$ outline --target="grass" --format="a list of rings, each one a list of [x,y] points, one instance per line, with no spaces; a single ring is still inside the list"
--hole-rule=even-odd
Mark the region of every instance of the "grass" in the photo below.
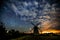
[[[11,40],[60,40],[60,36],[48,35],[50,36],[46,35],[29,35],[21,37],[14,39]]]

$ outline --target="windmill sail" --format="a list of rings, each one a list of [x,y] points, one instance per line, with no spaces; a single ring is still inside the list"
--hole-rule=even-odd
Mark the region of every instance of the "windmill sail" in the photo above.
[[[30,23],[34,26],[33,29],[34,34],[39,34],[38,28],[39,30],[38,26],[40,23],[40,22],[36,24],[35,24],[32,22]]]

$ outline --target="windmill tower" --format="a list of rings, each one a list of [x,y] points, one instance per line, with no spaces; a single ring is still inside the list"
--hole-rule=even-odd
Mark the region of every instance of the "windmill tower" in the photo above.
[[[34,27],[33,28],[33,33],[35,34],[39,34],[39,30],[38,26],[40,23],[35,24],[31,22],[31,23]]]

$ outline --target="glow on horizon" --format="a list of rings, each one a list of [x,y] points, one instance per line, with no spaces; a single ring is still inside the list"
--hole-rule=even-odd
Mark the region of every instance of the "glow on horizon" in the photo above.
[[[41,34],[48,33],[60,33],[60,30],[46,30],[41,32],[43,33]]]

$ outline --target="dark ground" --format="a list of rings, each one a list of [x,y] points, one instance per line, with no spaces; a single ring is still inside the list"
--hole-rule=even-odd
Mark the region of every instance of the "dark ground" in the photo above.
[[[52,34],[41,34],[39,35],[28,35],[20,37],[15,39],[10,39],[13,40],[60,40],[60,35]]]

